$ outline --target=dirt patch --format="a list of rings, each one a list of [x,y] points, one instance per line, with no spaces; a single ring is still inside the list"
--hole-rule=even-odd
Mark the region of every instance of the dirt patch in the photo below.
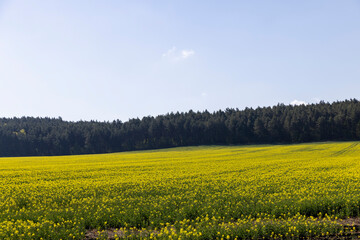
[[[126,229],[128,230],[111,228],[110,229],[99,231],[95,229],[87,230],[84,240],[93,240],[97,239],[101,236],[106,238],[110,240],[114,240],[116,237],[121,239],[124,238],[130,234],[133,236],[137,236],[142,238],[146,238],[150,236],[150,234],[159,235],[159,231],[148,229],[144,229],[140,230],[136,229]],[[345,219],[338,219],[338,223],[342,226],[347,234],[341,235],[332,235],[324,237],[312,238],[315,239],[320,239],[322,240],[329,239],[333,240],[338,239],[360,239],[360,218],[347,218]],[[173,227],[168,231],[177,231]]]
[[[150,230],[144,229],[140,230],[134,229],[128,229],[126,230],[122,229],[108,228],[110,229],[99,231],[95,229],[89,230],[88,230],[85,235],[85,239],[83,240],[94,240],[100,238],[98,237],[103,237],[107,239],[112,240],[116,238],[121,238],[119,239],[125,238],[130,235],[145,238],[150,236],[150,234],[159,234],[159,232],[155,230]]]
[[[355,226],[359,227],[360,225],[360,218],[348,218],[344,219],[339,219],[339,223],[344,226],[353,226],[357,227]]]

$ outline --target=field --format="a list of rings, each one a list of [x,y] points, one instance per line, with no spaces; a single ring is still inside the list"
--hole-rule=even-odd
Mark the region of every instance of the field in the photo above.
[[[49,157],[0,158],[0,239],[116,239],[120,238],[193,239],[250,239],[257,238],[276,239],[357,237],[359,232],[360,200],[360,144],[355,142],[325,143],[289,145],[187,147],[161,150],[92,155]]]

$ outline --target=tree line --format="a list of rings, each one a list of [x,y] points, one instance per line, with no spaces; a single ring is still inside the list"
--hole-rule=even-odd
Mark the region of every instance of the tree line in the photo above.
[[[55,155],[119,152],[124,151],[200,145],[260,144],[275,143],[297,143],[304,142],[360,140],[360,102],[354,99],[329,103],[322,102],[315,104],[294,106],[281,104],[271,107],[245,108],[244,110],[232,109],[221,110],[211,113],[207,111],[199,112],[195,111],[170,113],[156,117],[148,116],[141,119],[137,118],[124,122],[117,120],[111,122],[83,121],[74,122],[64,121],[60,118],[36,118],[32,117],[12,118],[0,118],[0,156],[22,156]]]

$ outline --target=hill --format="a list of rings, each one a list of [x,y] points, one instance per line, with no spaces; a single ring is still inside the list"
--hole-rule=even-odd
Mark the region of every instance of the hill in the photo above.
[[[172,113],[155,117],[144,117],[140,119],[131,119],[125,123],[118,120],[111,122],[82,121],[76,122],[68,122],[61,119],[22,117],[24,118],[0,118],[0,156],[23,156],[104,153],[148,149],[153,149],[184,146],[209,145],[220,145],[292,143],[323,141],[352,141],[360,139],[360,102],[355,99],[331,103],[321,102],[317,104],[294,106],[280,104],[272,107],[237,109],[228,109],[211,113],[207,111],[201,112]]]

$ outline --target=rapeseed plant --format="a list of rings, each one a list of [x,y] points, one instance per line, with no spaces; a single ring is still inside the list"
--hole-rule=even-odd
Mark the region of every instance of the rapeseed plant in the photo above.
[[[110,236],[115,239],[127,238],[132,239],[255,239],[262,238],[282,239],[326,237],[332,235],[348,235],[359,231],[355,226],[344,227],[339,220],[350,217],[360,217],[360,145],[356,142],[348,143],[320,143],[274,146],[230,146],[193,147],[109,154],[49,157],[0,158],[0,239],[84,239],[91,233],[100,239],[106,239]]]

